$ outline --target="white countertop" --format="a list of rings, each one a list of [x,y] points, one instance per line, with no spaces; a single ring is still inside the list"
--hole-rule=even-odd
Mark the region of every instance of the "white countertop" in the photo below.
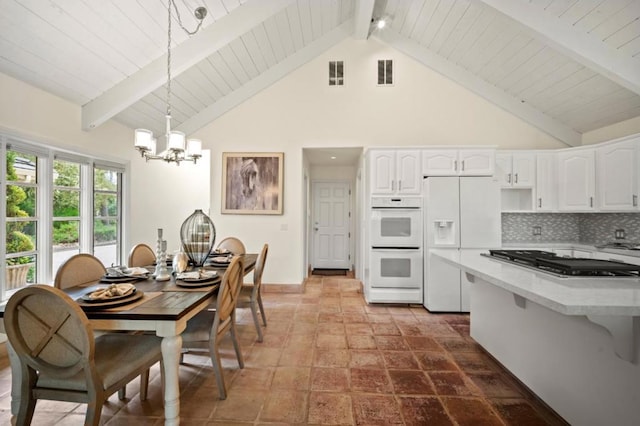
[[[561,278],[491,259],[480,255],[488,250],[463,250],[431,249],[429,255],[434,255],[470,274],[557,312],[567,315],[601,315],[624,316],[640,316],[640,278],[579,278],[575,277]]]

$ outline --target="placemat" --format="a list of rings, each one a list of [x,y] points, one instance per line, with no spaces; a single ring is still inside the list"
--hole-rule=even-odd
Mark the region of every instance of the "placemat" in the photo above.
[[[111,308],[105,309],[111,311],[123,311],[130,310],[149,301],[150,300],[162,294],[162,292],[145,292],[142,298],[133,303]]]

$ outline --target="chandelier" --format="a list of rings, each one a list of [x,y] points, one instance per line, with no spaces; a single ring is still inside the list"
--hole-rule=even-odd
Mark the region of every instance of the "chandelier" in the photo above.
[[[166,101],[166,129],[165,133],[166,145],[166,149],[160,153],[156,153],[157,140],[154,136],[151,130],[143,129],[139,128],[135,130],[135,139],[134,146],[146,160],[163,160],[169,163],[174,162],[178,165],[183,161],[191,161],[195,164],[202,155],[202,141],[197,139],[192,139],[186,140],[186,136],[183,132],[171,130],[171,46],[172,5],[175,10],[178,22],[183,30],[191,36],[197,33],[201,26],[203,20],[207,14],[207,9],[204,7],[199,7],[194,11],[194,15],[198,21],[198,25],[194,31],[190,31],[185,28],[182,23],[179,12],[174,0],[168,0],[168,28],[167,59],[167,81],[166,86],[167,90]]]

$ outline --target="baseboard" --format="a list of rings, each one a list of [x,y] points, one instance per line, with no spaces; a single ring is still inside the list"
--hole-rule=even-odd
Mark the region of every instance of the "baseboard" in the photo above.
[[[298,284],[272,284],[262,283],[262,290],[267,293],[304,293],[305,289],[305,282]]]

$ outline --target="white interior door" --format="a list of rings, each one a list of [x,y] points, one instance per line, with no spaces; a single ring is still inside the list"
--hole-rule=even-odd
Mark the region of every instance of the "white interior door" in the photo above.
[[[313,217],[312,224],[313,246],[312,267],[319,269],[350,269],[349,239],[350,235],[350,198],[349,183],[345,182],[335,181],[333,182],[313,182]]]

